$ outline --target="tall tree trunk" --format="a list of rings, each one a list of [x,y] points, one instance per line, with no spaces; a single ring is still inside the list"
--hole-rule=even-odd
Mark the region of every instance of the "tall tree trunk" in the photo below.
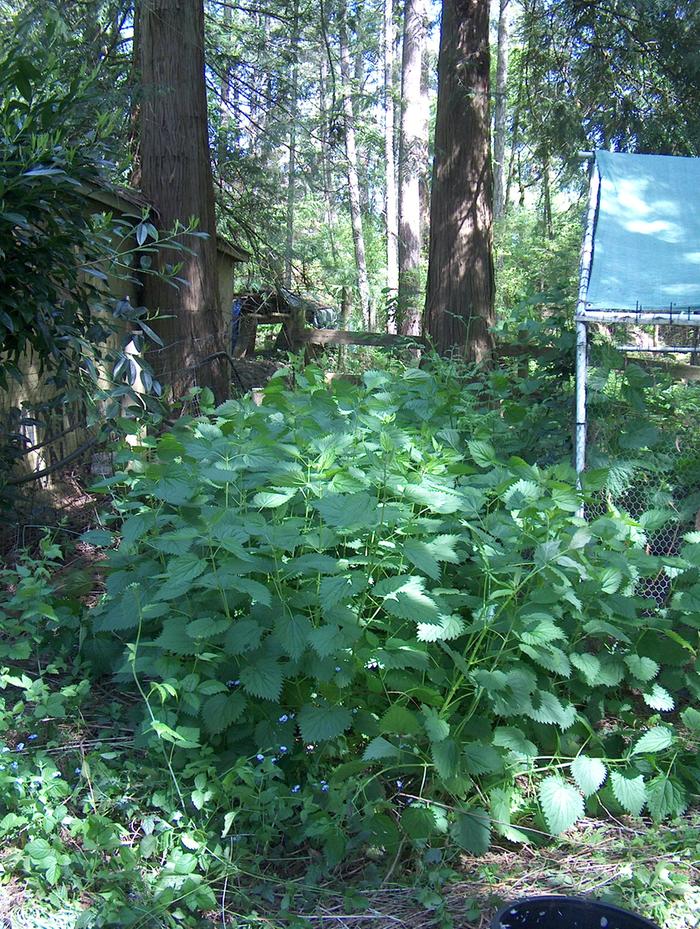
[[[458,353],[468,360],[483,361],[492,352],[493,342],[489,329],[494,323],[494,286],[492,244],[492,176],[489,139],[489,0],[444,0],[443,7],[438,68],[438,93],[431,212],[428,283],[426,310],[427,331],[440,354]]]
[[[494,218],[499,219],[505,214],[505,174],[506,170],[505,161],[507,109],[508,30],[509,0],[500,0],[499,7],[497,50],[496,83],[494,118]]]
[[[140,16],[140,4],[136,3],[134,9],[132,52],[129,86],[130,98],[129,137],[128,142],[132,165],[130,177],[130,183],[135,189],[140,189],[141,185],[140,117],[141,107],[141,39]]]
[[[287,188],[286,221],[285,262],[283,282],[286,288],[291,289],[293,276],[294,226],[294,217],[296,186],[296,128],[298,109],[298,79],[299,21],[299,0],[294,0],[292,22],[292,34],[290,46],[291,64],[291,81],[289,107],[290,119],[288,177]]]
[[[383,44],[384,86],[385,180],[386,184],[385,205],[387,251],[387,331],[394,334],[397,330],[395,314],[398,289],[398,204],[395,165],[394,138],[394,41],[393,0],[384,0],[384,23]]]
[[[216,173],[218,177],[218,187],[223,189],[226,170],[225,166],[228,158],[229,130],[231,119],[231,100],[233,76],[233,68],[231,59],[227,56],[221,72],[221,83],[219,113],[219,126]],[[223,8],[223,18],[222,27],[227,36],[232,27],[232,7],[226,4]]]
[[[355,130],[355,120],[352,96],[351,62],[347,35],[346,10],[343,2],[339,12],[340,63],[348,186],[350,212],[362,317],[370,332],[376,328],[376,317],[374,308],[371,300],[361,213]]]
[[[327,94],[326,90],[329,77],[329,67],[326,55],[322,54],[320,59],[319,76],[319,105],[320,123],[322,131],[321,158],[324,198],[326,210],[326,218],[325,225],[328,233],[331,256],[334,269],[337,265],[338,257],[335,239],[336,217],[333,195],[333,173],[331,161],[331,130],[328,115]],[[325,23],[322,23],[323,35],[326,42]]]
[[[210,386],[218,400],[228,396],[228,369],[224,360],[206,360],[226,347],[226,320],[219,304],[216,233],[205,85],[203,0],[142,0],[140,15],[140,41],[142,85],[141,132],[141,186],[146,199],[154,206],[162,229],[172,229],[177,222],[187,226],[191,217],[199,218],[199,231],[208,234],[204,237],[185,236],[183,241],[189,251],[168,254],[168,261],[182,261],[179,276],[188,282],[176,288],[152,276],[145,277],[145,301],[150,311],[158,310],[163,317],[157,324],[165,345],[155,366],[162,381],[170,386],[174,399],[182,396],[191,384]]]
[[[543,222],[543,229],[544,237],[550,240],[553,240],[553,225],[552,204],[550,178],[550,162],[549,155],[546,151],[542,158],[542,200]]]
[[[425,39],[425,15],[424,0],[405,0],[404,16],[401,96],[402,100],[399,160],[399,283],[398,302],[399,330],[402,334],[419,335],[421,328],[420,274],[421,240],[420,218],[421,214],[420,189],[421,163],[425,154],[425,139],[427,132],[421,98],[421,71],[422,51]]]

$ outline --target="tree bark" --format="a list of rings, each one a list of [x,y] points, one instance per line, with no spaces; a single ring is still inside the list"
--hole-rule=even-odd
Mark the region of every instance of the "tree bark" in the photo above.
[[[294,0],[292,20],[292,34],[290,46],[291,64],[291,82],[289,106],[290,118],[288,174],[287,184],[285,260],[283,281],[286,288],[292,289],[293,277],[294,231],[294,216],[296,192],[296,156],[297,152],[296,129],[298,114],[298,83],[299,65],[298,61],[299,41],[299,0]]]
[[[492,174],[489,139],[489,0],[444,0],[438,66],[438,91],[430,230],[428,285],[426,308],[427,331],[440,354],[456,353],[471,361],[484,361],[492,353],[493,343],[490,327],[494,324],[494,284],[492,246]]]
[[[384,0],[384,33],[383,37],[384,87],[385,180],[386,184],[385,206],[387,254],[387,332],[396,333],[396,303],[398,291],[398,195],[396,183],[394,140],[394,41],[393,0]]]
[[[156,355],[155,368],[162,382],[169,385],[174,399],[179,399],[193,383],[210,387],[219,401],[228,395],[228,373],[225,360],[203,364],[207,357],[226,348],[226,320],[219,304],[216,233],[213,186],[209,144],[204,62],[204,23],[203,0],[142,0],[140,15],[140,39],[142,90],[142,104],[140,116],[142,192],[155,209],[161,229],[172,229],[178,222],[186,226],[193,216],[199,220],[198,230],[207,236],[183,236],[182,243],[189,250],[158,255],[158,261],[182,262],[178,276],[187,281],[176,288],[152,275],[145,276],[145,301],[149,310],[162,314],[157,327],[166,347]]]
[[[420,182],[422,163],[426,156],[427,125],[421,97],[421,71],[422,51],[425,40],[425,13],[424,0],[406,0],[404,12],[401,95],[402,99],[399,162],[399,284],[398,299],[399,333],[417,335],[421,330],[420,271],[421,244],[421,222]]]
[[[500,219],[505,213],[505,192],[506,188],[505,177],[506,168],[505,161],[507,104],[508,40],[508,8],[509,0],[500,0],[499,7],[497,42],[496,86],[494,114],[494,219]]]
[[[349,201],[353,239],[356,261],[358,285],[362,317],[368,329],[372,332],[376,327],[376,315],[371,299],[362,224],[355,130],[355,120],[352,93],[351,62],[348,43],[345,4],[342,3],[339,14],[340,63],[347,172]]]

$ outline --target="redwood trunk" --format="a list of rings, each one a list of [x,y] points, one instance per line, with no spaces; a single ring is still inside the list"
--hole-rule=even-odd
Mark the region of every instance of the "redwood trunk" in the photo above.
[[[507,80],[508,58],[508,8],[509,0],[500,0],[499,5],[497,48],[496,85],[494,116],[494,215],[496,219],[501,218],[505,213],[505,176],[506,172],[505,159],[507,119]]]
[[[355,129],[355,116],[352,98],[351,75],[351,63],[348,43],[345,5],[341,3],[339,25],[340,63],[348,187],[348,197],[357,271],[358,287],[361,305],[362,317],[368,329],[372,332],[376,327],[376,317],[371,298],[362,221],[357,151]]]
[[[438,67],[438,92],[431,213],[428,284],[426,307],[427,333],[440,354],[459,354],[472,361],[482,361],[490,355],[494,344],[489,329],[494,323],[494,286],[492,248],[492,176],[489,139],[489,0],[444,0]]]
[[[396,303],[398,288],[398,201],[396,181],[394,144],[394,41],[393,0],[384,0],[384,33],[383,37],[385,122],[384,127],[386,187],[385,202],[387,253],[387,331],[396,333]]]
[[[426,140],[427,128],[421,93],[422,52],[425,39],[425,12],[423,0],[405,0],[402,64],[402,103],[399,160],[399,284],[398,299],[399,333],[418,336],[421,330],[421,297],[420,274],[421,244],[421,212],[420,181],[427,148]]]
[[[228,371],[225,360],[208,361],[209,356],[226,348],[226,321],[219,302],[215,216],[205,85],[203,0],[142,0],[140,15],[140,48],[142,87],[142,104],[140,118],[141,150],[141,184],[144,195],[154,207],[161,230],[171,230],[177,222],[186,226],[194,216],[198,221],[198,230],[207,236],[183,236],[181,240],[189,251],[160,254],[160,261],[183,264],[177,275],[185,280],[177,288],[152,276],[145,277],[145,300],[149,310],[161,313],[158,329],[166,347],[154,357],[154,366],[161,380],[170,387],[173,399],[178,399],[194,384],[210,387],[218,400],[228,396]]]

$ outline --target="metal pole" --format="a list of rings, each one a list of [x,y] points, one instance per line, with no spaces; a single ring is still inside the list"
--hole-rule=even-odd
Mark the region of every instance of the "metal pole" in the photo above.
[[[597,166],[593,162],[591,174],[588,207],[579,270],[579,289],[576,313],[576,376],[575,431],[575,467],[577,478],[577,487],[581,489],[581,476],[585,468],[586,454],[587,418],[586,397],[587,375],[587,325],[585,320],[586,300],[593,254],[593,240],[600,182]],[[577,512],[578,517],[584,516],[584,507],[582,503]]]
[[[586,323],[577,320],[576,327],[576,395],[575,444],[575,466],[577,477],[577,486],[581,488],[581,475],[585,468],[586,456],[587,412],[586,400],[587,386],[587,332]],[[582,509],[578,515],[582,515]]]

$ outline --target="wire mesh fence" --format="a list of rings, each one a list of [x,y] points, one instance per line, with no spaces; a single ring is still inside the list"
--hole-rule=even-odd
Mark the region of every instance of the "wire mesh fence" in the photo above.
[[[639,351],[645,354],[628,358],[624,371],[611,373],[595,365],[602,360],[593,353],[592,365],[588,460],[590,468],[605,467],[607,475],[605,488],[599,495],[599,502],[588,508],[587,516],[594,518],[613,508],[631,517],[642,529],[648,554],[666,557],[678,556],[687,533],[700,530],[700,382],[690,379],[675,380],[669,375],[677,373],[674,363],[659,364],[652,341],[659,345],[698,347],[696,333],[674,327],[661,327],[661,331],[637,334],[636,341],[643,335],[650,340]],[[667,601],[671,585],[671,573],[662,568],[656,576],[641,581],[637,592],[663,605]]]

